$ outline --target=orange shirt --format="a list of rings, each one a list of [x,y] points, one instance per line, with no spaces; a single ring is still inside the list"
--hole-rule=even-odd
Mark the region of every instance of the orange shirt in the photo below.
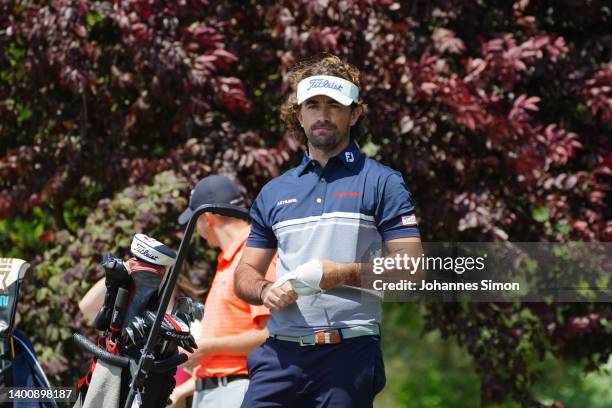
[[[250,226],[242,231],[237,239],[224,251],[218,257],[217,270],[205,303],[204,315],[202,321],[201,337],[222,337],[240,334],[248,330],[258,328],[258,319],[270,317],[270,312],[266,307],[250,305],[237,297],[234,292],[234,272],[242,255],[242,252],[250,231]],[[217,354],[213,354],[205,357],[195,369],[194,374],[195,378],[215,377],[248,374],[246,366],[246,356]],[[272,262],[265,279],[272,280],[276,262]]]

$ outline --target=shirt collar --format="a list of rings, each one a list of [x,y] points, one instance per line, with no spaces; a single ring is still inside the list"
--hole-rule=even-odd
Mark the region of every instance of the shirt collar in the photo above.
[[[356,142],[352,140],[345,149],[341,152],[335,156],[329,159],[331,160],[336,159],[342,163],[346,167],[350,170],[354,169],[359,160],[361,159],[362,155]],[[307,151],[306,151],[300,164],[297,168],[296,167],[298,176],[300,176],[306,171],[313,160],[309,156]]]
[[[296,168],[298,176],[300,176],[303,174],[310,164],[312,160],[310,158],[307,151],[305,151],[301,162]]]

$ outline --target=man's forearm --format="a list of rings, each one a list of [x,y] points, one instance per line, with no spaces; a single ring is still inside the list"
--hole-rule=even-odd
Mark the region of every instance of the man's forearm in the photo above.
[[[328,261],[327,260],[322,262],[323,266],[323,274],[320,285],[321,289],[328,290],[337,286],[344,285],[359,287],[361,287],[362,281],[362,272],[366,270],[371,264],[353,263],[340,263]]]
[[[234,282],[234,291],[239,298],[252,305],[262,305],[261,295],[264,288],[269,284],[273,283],[263,278],[261,273],[251,266],[245,263],[241,263],[236,270]]]
[[[195,379],[196,378],[192,377],[187,380],[181,384],[175,387],[170,397],[174,404],[179,404],[175,406],[182,406],[178,402],[194,394],[195,388]]]
[[[364,284],[368,285],[369,279],[364,279],[365,275],[373,273],[373,263],[339,263],[326,260],[322,261],[323,267],[323,274],[320,285],[321,289],[328,290],[341,285],[345,285],[359,287],[363,287]],[[406,254],[409,256],[417,256],[415,251],[411,248],[410,250],[399,250],[388,253],[386,257],[392,258],[399,254],[400,255]],[[419,269],[405,278],[416,282],[424,278],[424,271]],[[389,273],[398,272],[390,269]],[[403,276],[405,271],[399,271]]]

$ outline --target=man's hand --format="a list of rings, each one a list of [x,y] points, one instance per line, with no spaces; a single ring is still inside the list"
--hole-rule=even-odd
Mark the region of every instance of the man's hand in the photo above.
[[[193,394],[195,389],[195,379],[192,377],[185,382],[176,387],[175,388],[169,398],[171,400],[171,404],[168,404],[167,407],[176,408],[186,408],[186,398]]]
[[[273,310],[280,310],[294,303],[298,299],[298,294],[293,289],[290,283],[285,280],[278,285],[276,284],[268,284],[262,291],[261,298],[263,305]]]
[[[286,274],[272,286],[277,287],[284,285],[288,281],[296,294],[300,296],[309,296],[323,292],[320,286],[323,275],[323,264],[319,259],[314,259],[299,266],[292,272]]]
[[[207,343],[206,338],[201,338],[197,340],[198,349],[197,347],[192,354],[181,348],[179,348],[180,353],[188,355],[188,360],[179,366],[186,369],[191,370],[197,366],[204,357],[211,353],[211,351]]]
[[[301,296],[309,296],[323,292],[320,286],[323,275],[323,263],[317,259],[312,260],[299,266],[295,271],[295,279],[290,281],[296,293]]]

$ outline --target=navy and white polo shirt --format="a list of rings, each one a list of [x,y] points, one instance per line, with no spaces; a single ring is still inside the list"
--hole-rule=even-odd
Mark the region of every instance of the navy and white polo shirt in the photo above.
[[[400,173],[362,154],[355,143],[350,143],[344,151],[329,160],[324,168],[305,154],[301,164],[266,184],[257,197],[250,211],[252,219],[251,231],[246,245],[255,248],[278,248],[276,279],[302,264],[316,258],[345,263],[369,261],[369,252],[374,248],[381,248],[383,242],[399,238],[419,236],[412,199]],[[339,328],[381,322],[381,298],[376,292],[348,286],[340,286],[319,295],[300,297],[296,303],[282,310],[273,312],[268,324],[269,333],[293,336],[300,336],[325,328]]]

